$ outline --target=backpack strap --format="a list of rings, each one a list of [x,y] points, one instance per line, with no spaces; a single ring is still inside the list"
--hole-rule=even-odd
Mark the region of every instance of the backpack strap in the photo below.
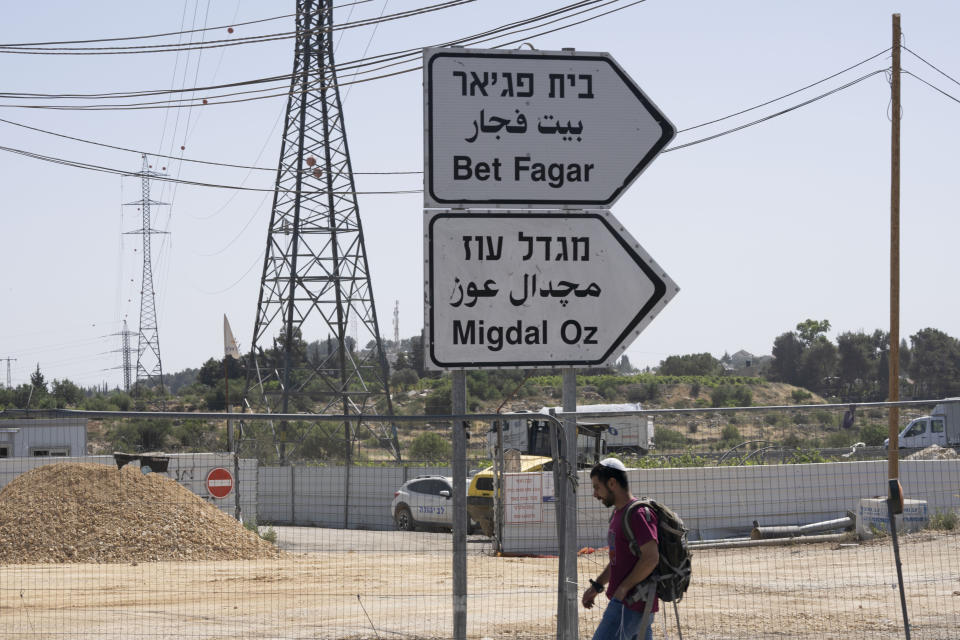
[[[637,559],[641,556],[640,551],[635,534],[630,523],[630,519],[634,511],[642,507],[647,507],[647,510],[642,513],[649,523],[651,520],[651,516],[648,504],[644,500],[636,499],[628,505],[625,510],[622,521],[625,534],[628,540],[628,547],[630,551]]]

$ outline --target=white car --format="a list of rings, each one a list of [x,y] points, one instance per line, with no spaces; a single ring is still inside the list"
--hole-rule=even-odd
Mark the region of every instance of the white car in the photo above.
[[[407,481],[395,492],[391,507],[392,515],[398,529],[406,531],[411,531],[418,527],[452,529],[454,516],[452,494],[453,496],[452,477],[431,475],[417,477]],[[469,533],[475,529],[476,523],[469,519]]]

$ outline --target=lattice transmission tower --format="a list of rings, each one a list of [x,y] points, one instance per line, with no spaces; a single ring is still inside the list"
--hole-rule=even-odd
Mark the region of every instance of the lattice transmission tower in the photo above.
[[[134,394],[139,395],[143,392],[142,385],[148,382],[157,387],[161,400],[164,395],[164,389],[152,268],[151,236],[165,233],[151,227],[151,207],[167,205],[166,203],[150,200],[150,178],[164,175],[151,170],[146,154],[142,154],[142,168],[138,174],[141,178],[141,200],[123,204],[126,206],[140,206],[142,224],[141,228],[125,233],[142,236],[142,274],[140,294],[140,313]]]
[[[122,343],[122,365],[124,384],[124,391],[129,392],[133,381],[133,372],[131,354],[130,336],[137,334],[128,330],[127,320],[123,320]]]
[[[394,413],[388,385],[388,366],[380,337],[334,62],[332,1],[328,0],[297,0],[297,34],[292,77],[252,342],[253,366],[248,368],[246,402],[279,413],[316,412],[333,414],[390,416]],[[369,431],[399,460],[399,445],[395,426],[383,421],[348,420],[323,436],[329,440],[335,436],[349,466],[358,433]],[[291,421],[272,426],[272,443],[282,465],[309,440],[319,427]],[[241,437],[249,442],[254,425],[247,424]]]

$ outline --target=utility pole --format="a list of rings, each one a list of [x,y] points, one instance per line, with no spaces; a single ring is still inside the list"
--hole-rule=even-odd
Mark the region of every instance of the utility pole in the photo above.
[[[150,199],[150,177],[164,175],[151,170],[146,154],[142,154],[142,169],[138,174],[141,178],[142,197],[140,201],[124,203],[124,206],[140,206],[142,217],[142,227],[126,234],[142,235],[142,270],[140,316],[136,370],[135,392],[138,396],[142,392],[141,383],[147,381],[157,382],[162,403],[164,392],[162,365],[160,351],[152,267],[151,240],[152,235],[167,233],[151,227],[151,206],[159,206],[168,204]]]
[[[11,375],[11,369],[10,365],[11,361],[17,361],[17,358],[0,358],[1,360],[6,362],[6,388],[12,388]]]
[[[901,55],[901,37],[900,14],[893,14],[892,70],[891,75],[891,192],[890,215],[890,289],[889,374],[888,397],[890,402],[899,402],[899,316],[900,294],[900,179]],[[889,446],[888,451],[888,478],[894,479],[899,477],[898,464],[899,408],[891,405],[888,415]]]

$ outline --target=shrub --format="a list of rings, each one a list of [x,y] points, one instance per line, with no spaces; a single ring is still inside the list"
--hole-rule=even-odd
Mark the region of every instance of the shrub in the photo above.
[[[798,451],[785,461],[788,464],[820,463],[828,462],[828,460],[821,455],[819,451],[813,450],[809,450],[805,451]]]
[[[742,438],[738,428],[734,424],[729,424],[722,428],[721,439],[726,442],[741,441]]]
[[[686,444],[686,437],[682,434],[667,427],[655,426],[655,442],[658,448],[663,450],[680,448]]]
[[[426,415],[449,415],[452,411],[451,389],[449,384],[443,384],[432,390],[425,400],[424,411]]]
[[[419,377],[413,369],[400,369],[393,373],[391,377],[391,384],[398,389],[407,389],[416,385],[419,381]]]
[[[859,429],[859,440],[863,442],[868,446],[881,446],[888,435],[888,427],[877,423],[866,423]]]
[[[452,446],[450,440],[435,432],[425,432],[416,437],[411,445],[410,454],[411,459],[420,461],[441,462],[450,461],[452,453]]]
[[[812,412],[811,419],[814,423],[824,427],[829,426],[833,426],[834,422],[835,422],[833,414],[829,411],[820,409]]]
[[[782,443],[784,447],[789,448],[796,448],[800,447],[802,443],[802,439],[797,435],[792,433],[785,437]]]
[[[791,396],[794,403],[799,404],[804,404],[812,398],[812,394],[808,391],[804,389],[797,388],[792,391]]]
[[[752,393],[748,386],[742,385],[721,385],[712,390],[711,396],[712,407],[747,406],[752,406]]]
[[[633,383],[625,385],[625,395],[628,401],[633,403],[644,402],[646,399],[646,392],[644,386],[638,383]]]
[[[930,518],[927,528],[939,530],[953,530],[957,527],[958,521],[958,514],[954,511],[943,511],[937,510]]]
[[[268,526],[265,530],[261,532],[257,524],[256,519],[245,520],[243,524],[244,528],[257,534],[261,538],[271,543],[276,543],[277,537],[277,533],[272,526]]]
[[[699,381],[694,381],[690,386],[690,395],[694,398],[698,397],[700,393],[701,389],[701,385]]]

